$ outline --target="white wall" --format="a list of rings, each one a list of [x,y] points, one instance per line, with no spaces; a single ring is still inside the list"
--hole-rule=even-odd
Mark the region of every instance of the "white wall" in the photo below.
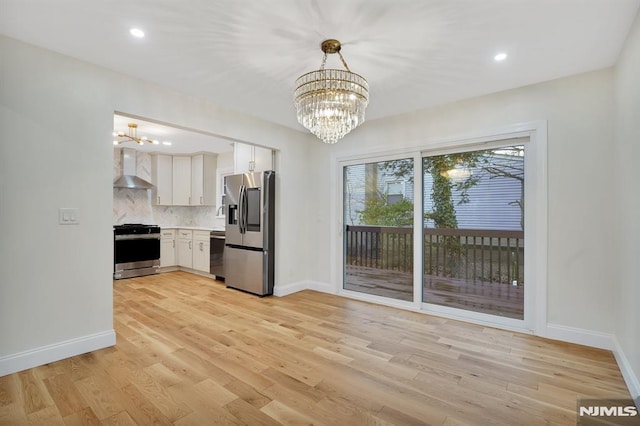
[[[217,169],[229,169],[233,170],[234,164],[234,155],[233,150],[229,152],[219,153],[217,157]]]
[[[640,210],[640,194],[637,163],[640,158],[640,126],[638,120],[640,116],[640,52],[640,14],[634,24],[615,68],[615,92],[616,100],[617,162],[612,171],[615,177],[616,203],[610,206],[610,222],[618,225],[615,249],[617,257],[614,267],[619,273],[613,276],[611,281],[619,284],[616,294],[617,320],[616,334],[635,381],[631,386],[640,405],[640,326],[640,269],[637,264],[640,257],[640,222],[637,217]]]
[[[330,149],[333,156],[340,156],[424,145],[429,141],[504,127],[516,123],[544,120],[548,121],[548,323],[603,333],[613,333],[616,327],[614,314],[617,301],[612,290],[615,285],[610,277],[615,256],[611,250],[613,242],[613,225],[611,215],[614,156],[612,152],[613,138],[613,101],[612,70],[608,69],[508,91],[390,118],[367,122]],[[332,283],[331,262],[329,255],[331,226],[322,218],[330,216],[331,208],[325,202],[329,190],[323,181],[316,190],[318,194],[315,219],[322,228],[316,231],[314,238],[318,243],[315,280]],[[327,158],[315,163],[317,176],[335,173],[335,165]]]
[[[0,36],[0,127],[2,134],[0,149],[0,308],[0,367],[29,351],[36,351],[50,345],[112,330],[112,175],[113,161],[111,137],[114,111],[124,112],[279,149],[277,186],[276,259],[276,287],[306,279],[304,249],[307,235],[304,218],[294,209],[288,208],[306,196],[304,176],[310,136],[256,119],[67,57]],[[75,226],[57,225],[59,207],[76,207],[80,209],[80,224]]]

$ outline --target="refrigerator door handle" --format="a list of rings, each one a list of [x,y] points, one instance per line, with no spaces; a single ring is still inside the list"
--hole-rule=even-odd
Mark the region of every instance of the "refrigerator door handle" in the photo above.
[[[241,234],[246,233],[246,226],[245,221],[246,217],[245,212],[246,206],[245,208],[246,202],[246,189],[245,185],[241,185],[240,188],[238,208],[239,212],[238,217],[238,227]]]
[[[236,209],[237,218],[238,230],[242,235],[242,209],[243,199],[242,201],[243,193],[243,186],[241,184],[239,191],[238,202],[237,211]]]
[[[243,233],[247,234],[246,233],[248,229],[248,202],[247,187],[243,185],[243,190],[244,194],[243,199],[243,208],[242,212],[243,216]]]

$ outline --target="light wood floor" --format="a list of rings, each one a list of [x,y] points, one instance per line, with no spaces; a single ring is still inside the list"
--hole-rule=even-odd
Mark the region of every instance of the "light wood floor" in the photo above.
[[[233,424],[316,424],[339,425],[378,424],[434,424],[438,425],[481,424],[575,424],[577,396],[630,398],[612,353],[400,310],[305,290],[283,298],[260,298],[226,288],[220,283],[181,271],[114,282],[116,346],[0,378],[0,424],[176,424],[180,425]]]

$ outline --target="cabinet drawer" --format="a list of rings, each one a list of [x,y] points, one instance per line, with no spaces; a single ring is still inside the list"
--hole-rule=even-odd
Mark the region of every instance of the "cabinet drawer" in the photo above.
[[[206,231],[197,230],[193,231],[193,236],[194,240],[202,241],[206,241],[208,242],[210,238],[210,231]]]
[[[161,229],[161,238],[164,239],[174,239],[176,234],[176,230],[174,229]]]
[[[179,229],[178,232],[179,239],[180,238],[192,239],[193,237],[193,230]]]

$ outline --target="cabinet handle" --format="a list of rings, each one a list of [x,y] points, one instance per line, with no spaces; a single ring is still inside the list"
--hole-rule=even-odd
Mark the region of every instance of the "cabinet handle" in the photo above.
[[[175,247],[175,239],[172,241],[173,245],[172,243],[174,249]]]
[[[202,251],[203,251],[203,242],[200,242],[199,245],[199,250]]]
[[[189,249],[192,249],[192,241],[189,241]]]
[[[191,202],[191,197],[188,197],[188,203],[190,206]]]
[[[203,198],[201,195],[200,200],[200,204],[203,204]]]
[[[160,196],[158,196],[157,199],[157,203],[159,206],[160,202]]]

